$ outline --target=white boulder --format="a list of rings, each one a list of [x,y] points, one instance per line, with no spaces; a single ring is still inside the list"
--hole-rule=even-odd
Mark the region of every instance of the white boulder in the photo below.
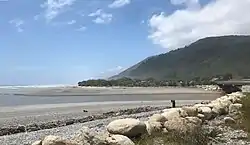
[[[146,127],[145,123],[144,123],[137,119],[128,118],[126,119],[121,119],[115,120],[108,124],[107,129],[109,133],[113,134],[117,134],[124,135],[128,137],[135,137],[143,134],[146,133]]]
[[[204,115],[204,119],[208,120],[211,119],[212,115],[212,109],[209,107],[199,107],[200,112],[198,112]]]
[[[160,115],[164,116],[167,120],[169,120],[180,117],[181,108],[171,108],[169,109],[164,109],[162,114]]]
[[[187,114],[189,116],[197,116],[198,114],[198,108],[196,107],[188,107],[184,106],[183,108],[182,106],[182,110],[184,110]]]

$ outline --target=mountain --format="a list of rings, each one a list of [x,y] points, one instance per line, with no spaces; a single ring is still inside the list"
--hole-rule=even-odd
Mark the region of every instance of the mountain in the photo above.
[[[139,79],[154,78],[159,80],[166,79],[182,79],[186,80],[195,78],[196,77],[205,77],[231,73],[234,77],[245,77],[250,76],[250,36],[222,36],[220,37],[210,37],[199,40],[193,43],[188,46],[171,51],[167,53],[154,56],[148,58],[131,67],[117,75],[110,78],[111,79],[116,79],[124,77],[127,77],[135,79]]]

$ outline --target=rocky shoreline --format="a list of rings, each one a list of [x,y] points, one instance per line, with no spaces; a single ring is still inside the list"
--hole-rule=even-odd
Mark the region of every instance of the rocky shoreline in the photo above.
[[[100,114],[87,116],[82,118],[68,119],[62,120],[58,120],[40,123],[36,123],[25,125],[20,125],[10,126],[0,127],[0,136],[8,135],[25,132],[29,132],[41,130],[55,128],[70,125],[78,123],[83,123],[95,120],[101,119],[105,119],[110,117],[114,117],[124,115],[135,114],[143,112],[146,112],[160,110],[165,108],[167,108],[163,106],[161,107],[157,107],[145,106],[147,107],[142,107],[127,109],[119,110],[115,111],[111,111]],[[87,110],[83,110],[83,112],[87,112]]]
[[[66,139],[64,137],[49,135],[40,140],[36,141],[31,145],[103,145],[133,145],[138,144],[138,140],[144,136],[147,136],[144,141],[153,136],[150,141],[155,145],[165,144],[164,139],[167,136],[177,134],[178,138],[186,143],[197,144],[250,144],[250,142],[247,140],[248,134],[242,130],[233,129],[230,125],[235,123],[235,118],[240,112],[241,105],[240,101],[245,95],[239,92],[238,92],[223,96],[215,100],[198,104],[191,106],[184,106],[180,108],[170,108],[161,110],[157,113],[153,114],[149,118],[145,119],[129,117],[130,118],[115,119],[106,125],[102,125],[101,130],[93,130],[93,128],[86,127],[82,127],[75,135],[70,138]],[[164,138],[161,138],[160,138],[163,134]],[[195,138],[197,134],[199,137]]]

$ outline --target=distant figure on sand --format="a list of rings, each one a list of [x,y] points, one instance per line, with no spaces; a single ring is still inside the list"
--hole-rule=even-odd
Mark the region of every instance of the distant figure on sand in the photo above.
[[[175,108],[175,100],[171,100],[172,106],[172,108]]]

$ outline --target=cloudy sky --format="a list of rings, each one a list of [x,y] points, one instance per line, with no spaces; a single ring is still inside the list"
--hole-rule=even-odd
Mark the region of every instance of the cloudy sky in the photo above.
[[[18,85],[41,84],[73,84],[80,80],[91,78],[104,78],[119,72],[149,56],[169,51],[189,44],[201,38],[212,36],[230,35],[234,34],[241,35],[248,35],[250,32],[250,0],[0,0],[0,64],[1,68],[0,73],[0,85]]]

